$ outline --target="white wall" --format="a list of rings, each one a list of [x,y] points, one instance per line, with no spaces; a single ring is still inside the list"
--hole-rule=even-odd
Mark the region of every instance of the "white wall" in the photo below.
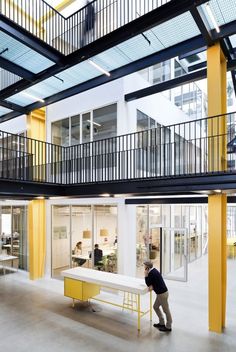
[[[188,116],[176,106],[167,98],[162,94],[156,94],[136,100],[127,103],[127,111],[128,119],[130,120],[129,125],[132,132],[136,131],[136,111],[137,109],[143,112],[154,119],[162,125],[170,125],[175,123],[188,121]],[[124,95],[134,91],[151,86],[139,73],[135,73],[131,75],[124,77]]]
[[[19,133],[25,131],[26,131],[27,127],[26,115],[22,115],[20,116],[15,118],[8,121],[4,122],[0,124],[0,129],[6,132],[13,133]]]
[[[71,116],[73,116],[79,113],[82,113],[108,105],[115,103],[123,99],[123,90],[122,79],[120,79],[115,81],[92,89],[69,98],[53,104],[47,107],[47,141],[51,141],[51,122],[55,121]],[[118,110],[123,108],[118,103]]]

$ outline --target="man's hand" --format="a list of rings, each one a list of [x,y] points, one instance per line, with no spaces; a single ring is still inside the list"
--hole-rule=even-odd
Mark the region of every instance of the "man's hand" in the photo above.
[[[145,277],[147,277],[149,272],[149,268],[145,268],[144,273]]]
[[[151,284],[148,289],[150,290],[148,291],[152,291],[153,290],[153,286]]]

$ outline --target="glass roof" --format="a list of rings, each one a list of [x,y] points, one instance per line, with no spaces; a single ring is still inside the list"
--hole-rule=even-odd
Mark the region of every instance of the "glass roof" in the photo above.
[[[229,37],[231,44],[233,48],[236,48],[236,34],[234,35],[233,35]]]
[[[95,56],[91,60],[101,67],[108,71],[116,69],[128,64],[134,61],[145,57],[200,34],[200,32],[194,20],[189,12],[187,12],[179,16],[153,28],[122,43]],[[37,98],[43,99],[74,86],[80,84],[96,77],[101,76],[101,72],[87,61],[84,61],[57,74],[23,91],[32,96],[25,96],[21,92],[14,95],[7,99],[7,100],[22,106],[28,105],[37,101]]]
[[[219,26],[220,26],[235,20],[236,18],[236,0],[210,0],[209,3],[212,13],[215,18],[218,25]],[[208,21],[210,28],[213,29],[214,25],[208,14],[206,10],[207,3],[201,5],[202,8]]]
[[[0,30],[0,52],[6,49],[9,49],[0,55],[6,59],[34,73],[38,73],[46,69],[54,64],[54,62],[48,59],[42,55],[33,50]]]
[[[0,116],[2,116],[8,113],[9,113],[13,111],[9,109],[4,107],[0,106]]]

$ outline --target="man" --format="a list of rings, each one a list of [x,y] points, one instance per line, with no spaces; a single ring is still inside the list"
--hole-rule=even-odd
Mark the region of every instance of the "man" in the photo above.
[[[157,296],[153,307],[159,319],[159,323],[152,325],[155,327],[164,332],[169,332],[173,329],[171,327],[172,323],[172,319],[168,303],[168,290],[163,279],[161,274],[157,269],[153,268],[153,265],[151,261],[144,262],[145,272],[144,270],[146,284],[149,288],[149,291],[154,290]],[[161,307],[166,316],[166,326],[165,321],[160,307]]]
[[[96,266],[100,264],[98,263],[102,260],[103,254],[103,252],[100,248],[99,250],[99,245],[97,244],[95,244],[94,249],[94,265]],[[90,259],[91,257],[91,252],[89,255]]]
[[[83,47],[85,45],[89,44],[90,40],[91,42],[94,35],[95,16],[95,12],[93,4],[88,0],[85,8],[85,18],[83,27],[83,31],[81,43],[81,47]],[[90,31],[92,31],[92,32],[89,36]]]

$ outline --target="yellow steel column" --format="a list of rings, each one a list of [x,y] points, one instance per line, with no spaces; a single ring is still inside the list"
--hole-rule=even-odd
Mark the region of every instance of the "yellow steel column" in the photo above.
[[[37,199],[30,202],[28,209],[28,229],[29,251],[29,269],[30,279],[34,280],[40,278],[44,276],[44,271],[46,251],[46,226],[45,222],[46,218],[45,209],[45,200],[41,199]],[[44,108],[34,111],[27,116],[27,137],[43,141],[46,139],[45,124],[46,114]],[[41,155],[37,155],[37,156],[34,160],[36,165],[40,163],[38,162],[43,159]],[[40,153],[41,147],[35,150],[30,152]]]
[[[226,220],[227,198],[225,194],[217,194],[208,196],[208,260],[209,282],[209,330],[220,333],[225,325],[226,289]],[[207,72],[208,94],[208,116],[214,116],[226,113],[227,109],[226,102],[226,60],[222,51],[219,43],[207,49]],[[224,171],[227,167],[227,132],[226,117],[222,117],[210,119],[208,123],[208,159],[209,171]]]

